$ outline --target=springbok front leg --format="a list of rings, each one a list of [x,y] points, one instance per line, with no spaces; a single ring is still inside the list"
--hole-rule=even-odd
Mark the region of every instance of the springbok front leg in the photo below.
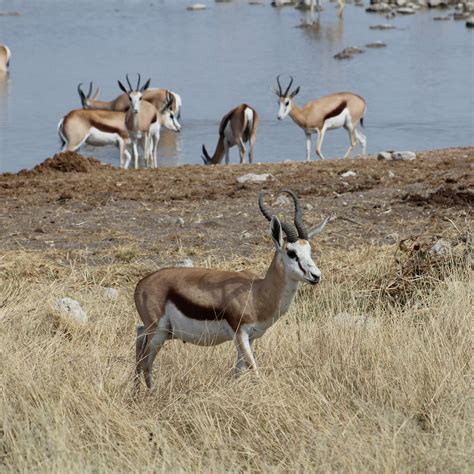
[[[311,160],[311,133],[307,132],[305,133],[306,137],[306,160],[309,161]]]
[[[250,137],[249,144],[249,163],[253,163],[254,157],[254,147],[256,140],[256,135],[254,134]]]
[[[355,132],[356,138],[358,142],[359,142],[361,146],[362,154],[364,157],[367,153],[366,148],[366,139],[365,135],[360,132],[356,127],[354,131]]]
[[[245,164],[245,158],[246,148],[242,138],[239,138],[238,143],[239,152],[240,158],[240,164]]]
[[[237,369],[244,368],[244,362],[248,369],[253,369],[258,376],[258,372],[256,362],[253,354],[251,341],[250,341],[248,332],[240,328],[235,334],[234,339],[238,354],[238,358]]]
[[[354,129],[355,128],[347,126],[345,127],[349,134],[350,141],[350,145],[344,156],[344,159],[349,157],[356,144],[357,143],[355,134]]]

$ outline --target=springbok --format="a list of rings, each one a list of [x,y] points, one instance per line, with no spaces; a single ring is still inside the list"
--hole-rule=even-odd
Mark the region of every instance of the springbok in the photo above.
[[[205,145],[202,146],[202,158],[205,164],[217,164],[221,162],[222,158],[225,153],[225,162],[229,165],[229,149],[237,144],[239,150],[241,164],[245,163],[245,151],[246,153],[245,143],[249,142],[249,162],[253,163],[253,150],[256,139],[256,132],[259,122],[259,118],[257,112],[253,108],[246,104],[241,104],[226,114],[221,120],[219,127],[219,137],[215,151],[212,157],[207,152]]]
[[[78,151],[85,143],[94,146],[101,146],[114,145],[119,148],[120,160],[120,168],[128,168],[131,157],[125,146],[130,142],[128,131],[125,126],[125,113],[99,110],[91,110],[77,109],[70,112],[62,118],[58,125],[58,132],[63,145],[61,151]]]
[[[0,44],[0,72],[7,72],[9,67],[11,55],[11,51],[10,50],[6,45]]]
[[[317,283],[321,280],[321,272],[312,259],[309,240],[321,232],[331,217],[327,217],[319,224],[307,230],[303,222],[299,200],[292,191],[284,190],[292,197],[295,209],[294,224],[282,222],[268,210],[264,203],[264,192],[259,194],[259,208],[265,218],[270,221],[270,230],[275,248],[273,259],[264,277],[260,278],[248,271],[235,272],[201,268],[164,268],[145,277],[137,284],[134,295],[136,307],[144,325],[137,327],[135,388],[139,387],[139,375],[143,372],[147,387],[153,389],[151,372],[154,359],[166,340],[177,339],[199,345],[210,346],[233,340],[237,351],[236,371],[239,372],[247,368],[257,370],[252,348],[253,341],[263,335],[268,328],[287,312],[297,291],[300,282]]]
[[[78,84],[78,93],[80,97],[82,106],[85,109],[96,109],[126,112],[130,105],[129,99],[126,93],[121,94],[111,101],[106,101],[96,100],[100,92],[100,88],[97,88],[94,96],[92,96],[93,84],[91,81],[87,95],[82,89],[82,84]],[[172,111],[179,121],[182,103],[180,95],[167,89],[157,88],[149,88],[143,92],[143,100],[149,102],[156,107],[157,110],[161,110],[168,100],[168,94],[170,93],[174,98]]]
[[[278,120],[283,120],[288,114],[298,126],[306,133],[306,159],[310,161],[311,151],[311,133],[318,132],[316,152],[321,159],[325,159],[320,150],[327,130],[343,127],[348,131],[350,138],[350,145],[343,158],[348,158],[358,140],[362,149],[362,154],[366,155],[366,138],[357,128],[359,121],[362,126],[366,108],[365,100],[361,96],[348,92],[341,92],[325,96],[309,102],[300,109],[293,100],[300,90],[299,85],[294,91],[290,92],[293,81],[292,76],[288,86],[283,93],[279,77],[277,77],[278,90],[274,89],[275,94],[279,97],[279,105]]]
[[[121,90],[126,93],[129,100],[130,106],[125,115],[125,125],[129,134],[132,145],[132,150],[135,168],[138,169],[138,146],[140,145],[144,154],[144,160],[147,166],[156,166],[156,150],[159,138],[160,124],[157,108],[150,103],[143,100],[143,96],[150,83],[150,79],[140,88],[141,77],[139,73],[136,89],[134,89],[131,84],[127,73],[126,78],[129,87],[128,91],[125,87],[119,80],[118,83]],[[175,125],[175,131],[179,131],[180,127],[173,115],[173,121]],[[169,93],[168,100],[165,106],[168,108],[173,104]]]

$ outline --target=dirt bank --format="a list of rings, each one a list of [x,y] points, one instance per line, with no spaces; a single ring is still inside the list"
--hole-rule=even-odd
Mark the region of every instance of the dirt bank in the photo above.
[[[349,248],[368,242],[379,244],[392,242],[395,238],[421,233],[442,231],[448,218],[455,222],[464,221],[471,215],[474,198],[474,147],[422,152],[414,162],[381,162],[374,158],[325,162],[303,162],[242,166],[238,165],[210,167],[200,166],[169,167],[152,170],[124,171],[105,166],[92,159],[85,160],[79,155],[59,155],[30,171],[0,175],[0,197],[2,204],[0,246],[4,249],[26,248],[87,249],[98,255],[104,250],[125,245],[135,245],[142,255],[159,253],[165,262],[167,249],[201,248],[213,255],[225,256],[231,252],[250,255],[261,246],[269,246],[268,239],[263,238],[268,227],[257,209],[257,194],[262,188],[271,194],[280,189],[291,188],[302,198],[307,223],[312,224],[328,213],[336,212],[339,217],[331,226],[331,230],[319,241],[336,247]],[[274,178],[262,184],[239,184],[236,178],[247,173],[270,173]],[[343,177],[343,172],[355,171],[355,176]],[[276,209],[281,212],[291,208],[284,204]],[[276,200],[270,195],[269,204]]]

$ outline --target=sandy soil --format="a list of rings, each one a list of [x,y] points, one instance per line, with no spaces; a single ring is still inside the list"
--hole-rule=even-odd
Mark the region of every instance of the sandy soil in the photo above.
[[[414,162],[382,162],[374,158],[325,162],[316,161],[258,165],[204,166],[189,166],[162,168],[151,170],[119,170],[76,154],[57,155],[30,171],[0,175],[0,200],[3,208],[0,218],[0,247],[4,249],[89,249],[92,255],[99,255],[113,247],[136,245],[142,254],[159,254],[162,261],[167,262],[166,250],[193,248],[221,257],[234,253],[250,256],[261,247],[269,244],[264,235],[268,228],[257,207],[257,193],[263,189],[269,193],[268,204],[289,215],[290,203],[276,202],[276,191],[286,188],[292,189],[301,197],[307,225],[315,223],[330,212],[337,212],[338,218],[320,241],[335,247],[349,249],[368,242],[376,244],[391,243],[396,239],[427,232],[435,233],[446,225],[446,219],[461,222],[472,216],[472,205],[474,201],[474,147],[421,152]],[[262,184],[239,184],[236,178],[247,173],[270,173],[274,178]],[[350,169],[356,176],[344,178],[342,174]]]

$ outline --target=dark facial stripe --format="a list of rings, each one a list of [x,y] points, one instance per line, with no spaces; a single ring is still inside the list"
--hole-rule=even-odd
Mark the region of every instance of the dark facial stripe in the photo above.
[[[324,120],[325,122],[326,120],[339,115],[347,106],[347,102],[346,101],[342,101],[337,107],[330,112],[325,115]]]
[[[176,306],[178,310],[188,317],[193,319],[202,321],[207,320],[222,320],[227,319],[227,316],[225,308],[215,308],[204,306],[190,300],[183,295],[171,289],[168,294],[168,300]]]

